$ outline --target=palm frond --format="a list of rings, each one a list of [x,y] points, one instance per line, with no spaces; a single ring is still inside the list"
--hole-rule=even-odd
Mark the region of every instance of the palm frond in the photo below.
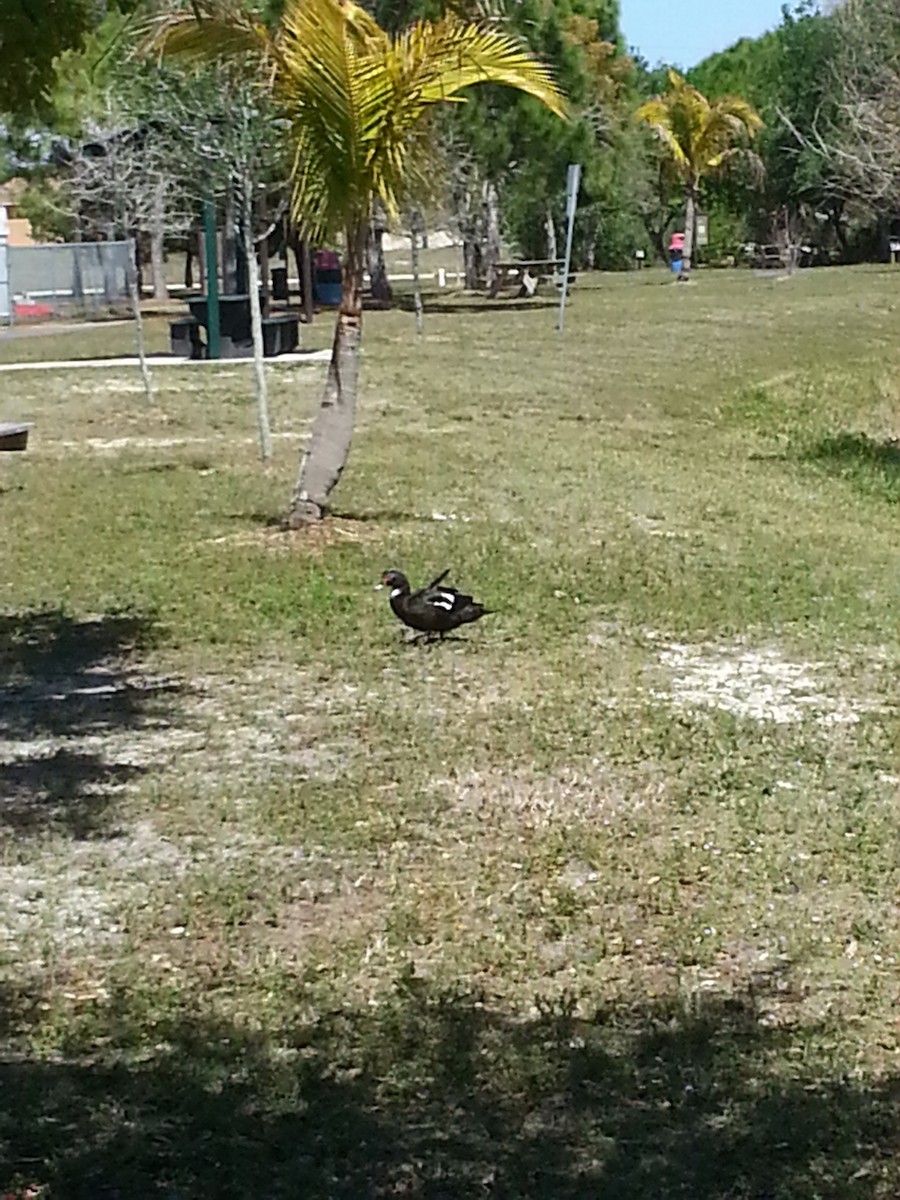
[[[357,209],[368,192],[365,128],[371,121],[370,110],[384,96],[377,67],[389,51],[390,39],[363,9],[333,0],[289,0],[284,12],[281,66],[276,85],[277,94],[291,118],[295,145],[293,212],[312,236],[328,236],[347,225],[348,215]]]
[[[483,81],[500,82],[532,95],[561,116],[566,104],[549,71],[513,36],[450,15],[437,22],[419,22],[393,40],[360,8],[334,0],[288,0],[284,21],[286,35],[281,46],[285,70],[279,81],[279,95],[293,114],[296,141],[294,211],[311,233],[327,234],[347,225],[350,214],[368,206],[372,196],[379,196],[393,219],[414,182],[424,180],[432,158],[427,142],[416,133],[435,105],[462,101],[464,88]]]
[[[514,36],[494,28],[449,16],[438,22],[418,22],[394,41],[393,56],[413,100],[417,91],[422,104],[429,104],[454,98],[461,90],[480,82],[491,82],[505,84],[533,96],[560,117],[568,116],[566,103],[549,69],[537,60],[524,43]]]
[[[198,0],[145,22],[141,47],[143,51],[160,55],[207,61],[249,54],[268,57],[274,48],[274,41],[266,28],[242,8],[226,0]]]
[[[669,91],[647,101],[639,107],[635,115],[637,120],[650,126],[667,150],[675,167],[686,183],[696,184],[705,173],[717,171],[727,160],[733,147],[752,138],[762,126],[762,120],[751,105],[740,97],[726,96],[711,102],[676,71],[669,70]]]

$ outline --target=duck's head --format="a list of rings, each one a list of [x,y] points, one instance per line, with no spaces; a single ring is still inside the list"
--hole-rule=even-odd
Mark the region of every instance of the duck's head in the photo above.
[[[404,594],[409,592],[410,586],[406,577],[402,572],[393,569],[384,571],[380,587],[386,587],[390,589],[392,595],[396,593]]]

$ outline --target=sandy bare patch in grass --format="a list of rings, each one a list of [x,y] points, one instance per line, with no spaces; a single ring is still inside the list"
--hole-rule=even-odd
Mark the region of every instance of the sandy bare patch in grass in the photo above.
[[[145,388],[142,379],[125,379],[118,377],[108,377],[101,380],[97,380],[92,383],[81,383],[73,382],[68,385],[69,391],[75,395],[86,395],[94,397],[101,393],[106,393],[112,395],[145,395]]]
[[[298,551],[321,552],[331,546],[341,542],[359,542],[377,537],[378,531],[372,525],[361,521],[329,517],[306,528],[292,530],[283,528],[279,525],[258,529],[249,529],[204,540],[204,544],[253,547],[274,553],[290,553]]]
[[[663,518],[659,518],[636,514],[632,519],[635,526],[649,536],[673,540],[690,540],[700,537],[697,533],[667,528]]]
[[[57,953],[78,954],[122,940],[122,912],[142,907],[159,908],[178,895],[189,872],[206,872],[220,880],[236,872],[294,871],[309,858],[307,848],[278,845],[249,829],[257,786],[276,775],[332,781],[345,773],[356,746],[330,726],[335,710],[352,703],[352,695],[337,685],[330,690],[304,679],[299,671],[274,664],[240,674],[197,677],[187,683],[172,677],[152,676],[136,665],[126,672],[98,668],[48,681],[16,683],[0,689],[4,720],[0,727],[0,821],[20,831],[0,865],[0,949],[35,962]],[[178,805],[174,818],[130,819],[130,799],[149,780],[165,794],[177,783]],[[223,786],[233,795],[229,821],[210,819],[210,806]],[[79,810],[86,810],[86,835],[74,838],[65,833]],[[91,815],[113,802],[117,807],[100,821]]]
[[[138,822],[110,839],[66,842],[64,846],[41,846],[27,863],[0,864],[0,951],[24,955],[23,966],[42,966],[48,955],[61,951],[78,952],[122,941],[121,915],[124,904],[148,900],[153,891],[183,877],[191,856],[156,831],[150,822]]]
[[[64,440],[55,444],[70,450],[115,454],[124,450],[154,450],[193,445],[255,445],[258,439],[251,435],[241,435],[218,433],[213,435],[160,437],[144,436],[124,436],[116,438],[85,438],[77,440]],[[293,431],[271,433],[273,440],[280,440],[288,442],[302,440],[306,433]]]
[[[103,392],[112,395],[146,395],[142,379],[126,378],[117,375],[99,379],[94,377],[87,383],[71,382],[67,384],[70,394],[95,397]],[[183,393],[188,392],[204,392],[209,390],[210,378],[199,381],[182,377],[173,378],[167,373],[153,379],[154,390],[158,393],[171,392]],[[239,371],[220,370],[212,378],[213,382],[239,377]],[[151,359],[150,368],[154,365]]]
[[[564,765],[551,773],[541,773],[532,768],[512,765],[508,767],[466,772],[453,779],[436,779],[432,785],[451,794],[454,811],[471,815],[493,830],[515,826],[531,830],[570,825],[582,821],[605,826],[624,816],[633,816],[637,811],[650,809],[661,801],[664,789],[661,782],[647,782],[644,787],[625,790],[620,779],[605,767],[601,759],[595,758],[587,769]]]
[[[24,970],[40,970],[56,959],[114,953],[146,913],[157,938],[190,942],[197,932],[192,927],[192,904],[184,899],[190,891],[204,894],[232,878],[242,880],[266,878],[273,887],[286,879],[301,878],[303,895],[284,906],[277,922],[270,922],[267,943],[296,946],[310,936],[317,916],[320,930],[325,923],[325,915],[346,917],[365,908],[366,876],[347,879],[329,857],[298,846],[273,844],[255,834],[229,827],[212,835],[196,833],[179,837],[164,835],[147,819],[122,826],[113,837],[40,845],[26,862],[0,865],[0,952],[12,955]],[[171,924],[163,919],[167,912],[187,913]]]
[[[334,779],[344,769],[350,742],[335,737],[319,744],[323,715],[353,701],[337,684],[331,690],[310,683],[306,696],[304,673],[282,664],[273,664],[237,675],[200,675],[188,681],[145,673],[136,665],[127,675],[98,668],[43,684],[18,684],[0,689],[0,701],[19,714],[0,735],[0,766],[52,758],[62,752],[95,755],[109,766],[199,771],[205,780],[228,778],[236,766],[244,779],[252,779],[287,765]],[[152,698],[180,687],[172,714],[148,708],[136,723],[118,724],[107,716],[118,702],[134,705],[135,697]],[[91,717],[84,725],[57,733],[42,732],[42,724],[53,723],[54,708],[62,714],[85,700],[93,705]],[[43,722],[29,729],[25,713],[41,710]]]
[[[661,646],[658,655],[659,664],[671,673],[670,690],[653,689],[652,696],[682,708],[712,707],[749,720],[795,723],[809,718],[824,726],[855,724],[867,713],[888,711],[882,703],[866,698],[835,694],[836,684],[834,666],[824,661],[790,661],[775,647],[752,647],[741,641],[730,644],[709,643],[693,645],[672,642]],[[876,661],[873,666],[879,670],[884,664]]]

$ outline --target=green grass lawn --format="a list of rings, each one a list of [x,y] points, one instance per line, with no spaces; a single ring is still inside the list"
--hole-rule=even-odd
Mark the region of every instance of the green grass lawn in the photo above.
[[[0,418],[36,421],[27,453],[0,460],[0,1096],[0,1187],[35,1182],[56,1198],[496,1197],[559,1200],[887,1200],[900,1194],[900,785],[900,355],[896,349],[900,271],[869,269],[814,271],[780,283],[741,273],[703,273],[687,288],[656,272],[579,280],[560,339],[552,296],[523,304],[432,294],[421,343],[406,310],[367,315],[358,435],[326,529],[304,536],[278,530],[325,367],[269,367],[276,461],[259,466],[249,365],[156,370],[159,405],[147,408],[136,370],[0,372]],[[496,612],[453,644],[406,648],[376,580],[392,565],[420,583],[442,569]],[[0,361],[86,352],[87,336],[0,341]],[[89,337],[118,353],[131,334],[123,325]],[[331,336],[327,315],[313,327],[317,346]]]

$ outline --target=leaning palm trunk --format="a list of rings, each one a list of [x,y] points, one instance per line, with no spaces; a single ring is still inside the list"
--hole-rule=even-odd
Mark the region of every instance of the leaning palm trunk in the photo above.
[[[289,526],[294,528],[323,519],[329,495],[339,480],[349,455],[355,421],[362,322],[362,291],[368,221],[347,233],[341,304],[339,308],[324,395],[307,448],[302,455],[298,477],[290,503]]]
[[[267,383],[265,371],[260,296],[260,277],[253,235],[253,198],[252,181],[246,176],[243,182],[244,251],[247,262],[254,372],[257,403],[257,415],[260,443],[260,454],[263,461],[268,462],[272,456],[272,447],[268,408]]]

